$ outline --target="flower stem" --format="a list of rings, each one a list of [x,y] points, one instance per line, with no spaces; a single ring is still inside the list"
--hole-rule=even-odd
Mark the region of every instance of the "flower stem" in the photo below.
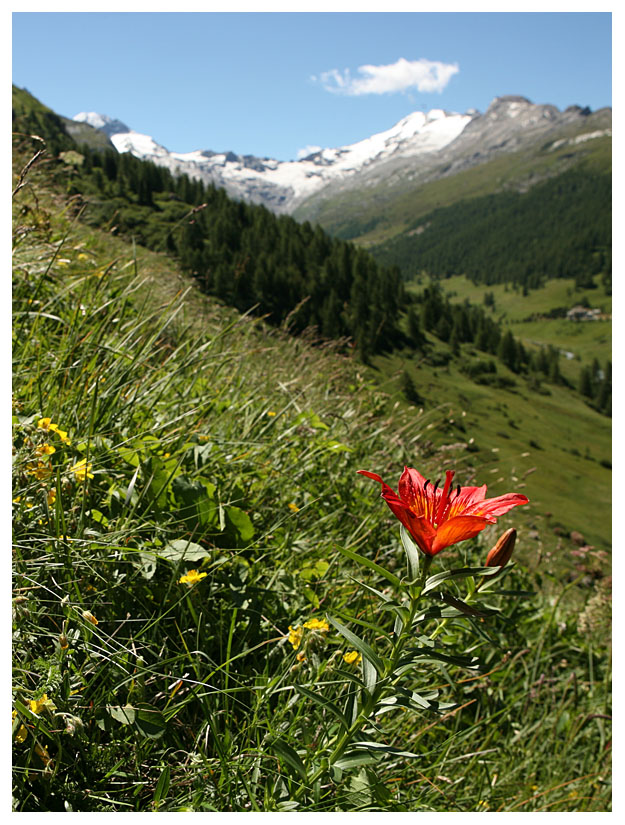
[[[308,780],[307,785],[301,785],[294,794],[294,799],[298,799],[303,795],[307,788],[312,786],[340,757],[353,738],[362,728],[389,686],[391,678],[399,662],[406,643],[412,634],[412,624],[416,614],[421,594],[424,587],[432,560],[432,556],[425,556],[417,585],[411,585],[408,589],[410,596],[409,614],[395,643],[383,673],[361,708],[356,718],[352,724],[340,737],[331,753],[314,772]]]

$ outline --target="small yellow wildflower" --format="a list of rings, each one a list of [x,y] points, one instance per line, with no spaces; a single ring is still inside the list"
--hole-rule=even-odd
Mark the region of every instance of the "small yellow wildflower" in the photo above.
[[[21,744],[26,740],[28,733],[27,729],[22,723],[15,735],[15,741]],[[12,724],[17,717],[17,710],[14,709],[12,712]]]
[[[289,626],[288,641],[293,647],[294,651],[298,649],[301,643],[303,632],[303,628],[297,624],[295,627]]]
[[[50,488],[47,494],[47,500],[48,506],[52,506],[55,504],[56,498],[57,493],[56,488],[52,487],[53,488]]]
[[[43,480],[48,478],[51,474],[51,468],[45,463],[39,460],[36,466],[34,463],[28,465],[27,473],[33,476],[39,480]]]
[[[89,258],[89,256],[85,253],[79,253],[78,257],[77,255],[78,260],[88,260]]]
[[[190,570],[178,580],[178,583],[194,584],[198,582],[202,579],[207,576],[207,572],[200,573],[195,569]]]
[[[35,747],[35,751],[42,760],[44,764],[45,768],[48,768],[52,761],[47,750],[44,746],[37,744]]]
[[[266,415],[272,417],[277,415],[278,414],[274,411],[267,411]]]
[[[328,623],[324,620],[312,619],[302,625],[305,629],[318,630],[324,632],[329,631],[330,627]]]
[[[39,419],[37,427],[47,432],[55,432],[65,444],[71,444],[71,441],[67,437],[67,432],[59,429],[59,425],[52,422],[51,417],[46,417]]]
[[[96,617],[89,611],[83,611],[82,613],[82,617],[86,620],[90,622],[96,627],[99,623]]]
[[[307,657],[303,651],[301,651],[297,653],[296,658],[299,663],[306,661]]]
[[[360,663],[362,659],[361,654],[356,651],[350,651],[350,652],[343,654],[343,660],[348,664],[352,664],[356,665]]]
[[[44,443],[45,444],[38,445],[35,451],[36,456],[51,455],[56,452],[56,448],[50,444]]]
[[[300,509],[295,503],[291,502],[288,505],[289,509],[294,512],[294,513],[299,512]]]
[[[88,478],[94,478],[94,475],[90,472],[92,467],[91,462],[87,463],[86,459],[82,459],[70,468],[70,469],[76,476],[77,481],[84,482]]]
[[[54,710],[55,706],[51,699],[48,698],[47,694],[43,694],[41,698],[37,699],[29,700],[29,707],[32,713],[39,715],[43,709]]]

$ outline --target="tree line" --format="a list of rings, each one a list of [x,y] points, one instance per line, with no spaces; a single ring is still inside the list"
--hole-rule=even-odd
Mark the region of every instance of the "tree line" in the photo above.
[[[204,291],[243,311],[253,311],[264,316],[273,324],[287,323],[295,334],[314,326],[323,338],[350,337],[363,361],[378,352],[392,349],[404,340],[397,324],[404,301],[403,281],[398,267],[381,265],[369,254],[352,243],[334,239],[307,221],[301,224],[287,216],[276,216],[263,206],[232,200],[224,190],[182,174],[174,176],[168,169],[134,157],[129,153],[97,152],[81,147],[82,163],[74,170],[69,192],[90,196],[85,218],[99,225],[113,222],[120,232],[133,235],[141,244],[176,255],[183,269],[194,276]]]
[[[595,275],[600,275],[607,292],[611,285],[611,208],[612,190],[610,174],[599,174],[581,168],[568,171],[533,187],[525,193],[505,192],[462,201],[433,211],[408,228],[401,236],[371,248],[371,252],[382,264],[399,266],[408,281],[423,271],[441,278],[463,273],[475,283],[488,285],[509,282],[524,290],[539,288],[547,278],[574,278],[577,287],[593,287]]]

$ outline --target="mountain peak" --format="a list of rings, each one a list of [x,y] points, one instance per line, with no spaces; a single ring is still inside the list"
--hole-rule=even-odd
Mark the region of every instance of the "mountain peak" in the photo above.
[[[81,112],[72,118],[74,121],[86,123],[110,136],[115,134],[126,133],[132,131],[124,123],[119,120],[111,118],[107,115],[101,114],[94,112]]]

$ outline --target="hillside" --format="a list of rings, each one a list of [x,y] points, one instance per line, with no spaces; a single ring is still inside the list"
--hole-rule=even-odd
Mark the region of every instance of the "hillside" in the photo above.
[[[483,294],[474,293],[478,300],[466,305],[467,294],[452,307],[434,293],[426,300],[415,283],[405,293],[396,268],[378,267],[372,258],[352,244],[329,238],[317,227],[301,225],[286,216],[276,217],[263,208],[232,201],[223,191],[170,173],[152,164],[114,151],[95,152],[77,144],[74,155],[63,154],[62,162],[47,161],[58,188],[69,194],[72,212],[84,222],[175,256],[184,272],[192,274],[197,286],[242,312],[251,312],[292,332],[337,339],[342,352],[351,353],[355,347],[360,358],[374,367],[372,373],[361,367],[393,399],[416,400],[430,416],[445,401],[470,413],[469,399],[481,413],[472,417],[471,445],[451,431],[461,450],[455,454],[473,475],[476,459],[490,463],[490,450],[501,450],[514,477],[517,457],[531,449],[528,439],[507,443],[493,433],[508,432],[512,424],[500,416],[502,403],[516,408],[520,394],[542,409],[548,418],[567,421],[572,408],[584,410],[577,422],[585,446],[584,457],[574,459],[564,497],[547,482],[568,441],[542,443],[538,471],[540,513],[556,513],[554,526],[543,538],[549,553],[561,547],[562,537],[577,530],[603,550],[609,548],[610,422],[583,403],[595,403],[581,392],[579,369],[573,372],[551,340],[524,336],[527,330],[484,303]],[[566,497],[581,495],[585,487],[586,459],[595,461],[596,513],[606,513],[599,519],[570,510]],[[596,410],[609,414],[611,407],[611,374],[595,390],[601,401]],[[602,369],[611,357],[609,343],[579,364],[588,370],[599,356]],[[18,123],[26,112],[25,130],[38,110],[29,113],[30,100],[19,94]],[[566,568],[572,563],[568,555],[556,562]],[[507,341],[505,331],[513,330],[515,337]],[[507,478],[494,479],[496,487]],[[61,145],[64,131],[55,139]],[[484,448],[477,456],[475,444]],[[557,433],[569,432],[568,424]],[[434,417],[446,418],[442,410]]]
[[[128,209],[125,220],[150,207],[137,203],[141,179],[132,190],[77,192],[79,153],[30,161],[41,142],[18,139],[14,153],[13,388],[13,810],[21,812],[223,812],[610,811],[610,595],[603,557],[564,534],[557,554],[538,552],[551,534],[544,510],[550,490],[572,502],[586,500],[591,463],[576,487],[560,488],[559,459],[575,473],[577,466],[541,442],[551,483],[534,488],[535,474],[516,464],[516,480],[459,443],[443,404],[459,378],[452,363],[447,385],[434,366],[427,392],[438,400],[422,413],[396,402],[375,385],[391,371],[379,352],[370,368],[343,354],[341,342],[322,341],[309,330],[299,337],[205,294],[197,277],[181,269],[174,255],[147,249],[119,229],[117,207]],[[460,545],[449,547],[415,572],[415,545],[406,541],[371,481],[356,475],[359,469],[382,473],[395,488],[404,463],[435,479],[456,467],[461,484],[488,483],[489,496],[523,489],[531,500]],[[499,535],[512,525],[520,529],[513,563],[480,568]],[[492,426],[471,398],[463,439],[481,441]],[[117,196],[117,205],[102,225],[87,222],[89,205],[106,211]],[[450,347],[426,332],[430,361]],[[523,421],[513,452],[538,435]],[[486,405],[503,404],[502,393],[483,390]],[[592,510],[596,524],[604,521],[607,497]],[[555,389],[551,404],[571,403],[564,390]],[[580,403],[573,411],[580,420],[593,412]],[[524,526],[530,519],[539,541]]]
[[[609,174],[611,167],[611,110],[605,109],[590,113],[572,107],[567,119],[550,112],[554,119],[545,118],[540,128],[530,124],[525,130],[519,122],[515,131],[507,133],[506,110],[511,104],[504,98],[499,104],[496,100],[484,117],[475,121],[444,151],[449,157],[432,158],[438,162],[425,166],[405,160],[396,162],[397,168],[383,178],[361,176],[357,186],[345,186],[334,193],[326,189],[308,199],[305,206],[295,210],[294,217],[316,221],[335,236],[356,240],[365,245],[378,244],[411,230],[417,221],[434,210],[485,196],[509,192],[526,192],[534,186],[583,165],[597,174]],[[500,108],[503,108],[503,125],[499,124]],[[534,112],[530,104],[528,118]]]

